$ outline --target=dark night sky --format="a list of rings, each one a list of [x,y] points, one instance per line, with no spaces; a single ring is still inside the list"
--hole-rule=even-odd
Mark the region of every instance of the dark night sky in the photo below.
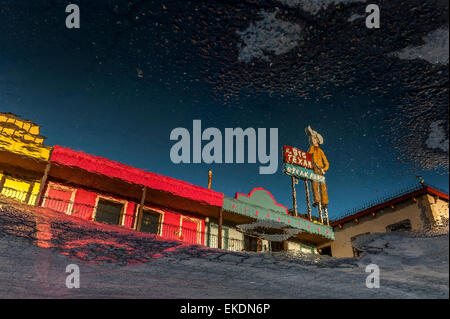
[[[420,175],[429,183],[448,190],[448,102],[443,102],[448,95],[448,38],[446,51],[447,63],[431,63],[422,59],[404,60],[388,55],[405,47],[422,45],[424,36],[439,28],[448,28],[448,18],[442,13],[441,0],[422,5],[420,1],[399,2],[392,9],[383,11],[385,2],[381,1],[382,12],[390,11],[379,30],[368,33],[361,18],[352,23],[347,20],[354,13],[364,14],[365,4],[348,1],[314,12],[282,5],[282,1],[207,1],[135,1],[74,1],[81,7],[81,30],[65,29],[65,1],[0,1],[0,111],[15,113],[40,124],[48,145],[63,145],[206,187],[208,168],[213,170],[213,189],[232,197],[235,192],[248,193],[253,187],[263,187],[269,190],[281,204],[291,207],[290,179],[282,173],[281,151],[278,172],[272,175],[258,175],[258,164],[172,164],[168,153],[173,143],[169,138],[171,129],[182,126],[192,131],[192,119],[201,119],[203,127],[230,127],[279,128],[279,149],[285,144],[307,150],[309,145],[303,129],[309,124],[325,138],[323,148],[331,164],[327,176],[330,201],[329,212],[332,218],[349,209],[418,182],[415,175]],[[238,60],[240,39],[237,33],[261,18],[260,11],[279,12],[278,19],[302,25],[302,36],[293,40],[297,45],[287,52],[279,54],[266,47],[263,58],[255,56],[248,62]],[[447,151],[427,146],[424,141],[429,137],[429,125],[434,121],[443,121],[447,140]],[[430,103],[434,108],[422,113],[420,120],[411,117],[414,112],[405,111],[405,96],[416,109]],[[304,210],[303,186],[299,185],[300,208]],[[136,68],[143,70],[143,79],[137,76]],[[402,11],[403,15],[394,15],[395,10]]]

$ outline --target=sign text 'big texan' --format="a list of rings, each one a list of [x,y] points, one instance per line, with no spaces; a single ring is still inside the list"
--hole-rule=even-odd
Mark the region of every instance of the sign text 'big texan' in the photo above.
[[[297,148],[288,146],[284,146],[284,173],[291,176],[302,179],[306,179],[314,181],[321,183],[325,183],[325,178],[323,175],[317,174],[313,171],[314,168],[313,163],[312,154],[303,151]]]
[[[297,148],[288,146],[284,146],[284,162],[289,164],[298,165],[308,169],[313,169],[313,165],[312,154],[303,151]]]

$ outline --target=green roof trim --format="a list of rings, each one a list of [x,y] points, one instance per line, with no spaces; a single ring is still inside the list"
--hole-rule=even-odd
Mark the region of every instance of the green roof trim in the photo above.
[[[282,223],[288,226],[299,229],[312,234],[318,234],[324,237],[334,240],[334,233],[331,227],[304,219],[304,218],[289,215],[286,207],[276,202],[273,196],[266,190],[262,188],[255,188],[248,195],[237,193],[235,198],[224,196],[223,205],[223,210],[243,215],[260,220],[269,220]]]

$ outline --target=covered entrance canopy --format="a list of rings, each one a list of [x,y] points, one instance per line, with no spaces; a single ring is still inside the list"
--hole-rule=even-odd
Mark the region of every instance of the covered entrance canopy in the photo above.
[[[223,204],[224,216],[227,220],[231,220],[238,224],[246,224],[245,227],[262,228],[269,230],[274,235],[284,235],[279,237],[285,237],[286,234],[312,244],[319,245],[334,240],[334,234],[332,228],[323,224],[315,223],[300,217],[289,215],[287,207],[277,203],[271,193],[262,188],[254,188],[248,195],[237,193],[234,198],[224,196]],[[267,238],[278,238],[275,236],[269,237]]]

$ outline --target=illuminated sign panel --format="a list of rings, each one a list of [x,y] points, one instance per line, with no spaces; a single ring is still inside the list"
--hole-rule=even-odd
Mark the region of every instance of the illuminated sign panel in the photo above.
[[[293,176],[300,179],[306,179],[321,183],[325,183],[325,176],[318,174],[314,173],[314,171],[300,166],[293,165],[286,163],[284,165],[284,173],[287,175]]]
[[[288,146],[284,146],[284,162],[288,164],[296,165],[309,169],[313,170],[313,166],[312,155],[297,148]]]

